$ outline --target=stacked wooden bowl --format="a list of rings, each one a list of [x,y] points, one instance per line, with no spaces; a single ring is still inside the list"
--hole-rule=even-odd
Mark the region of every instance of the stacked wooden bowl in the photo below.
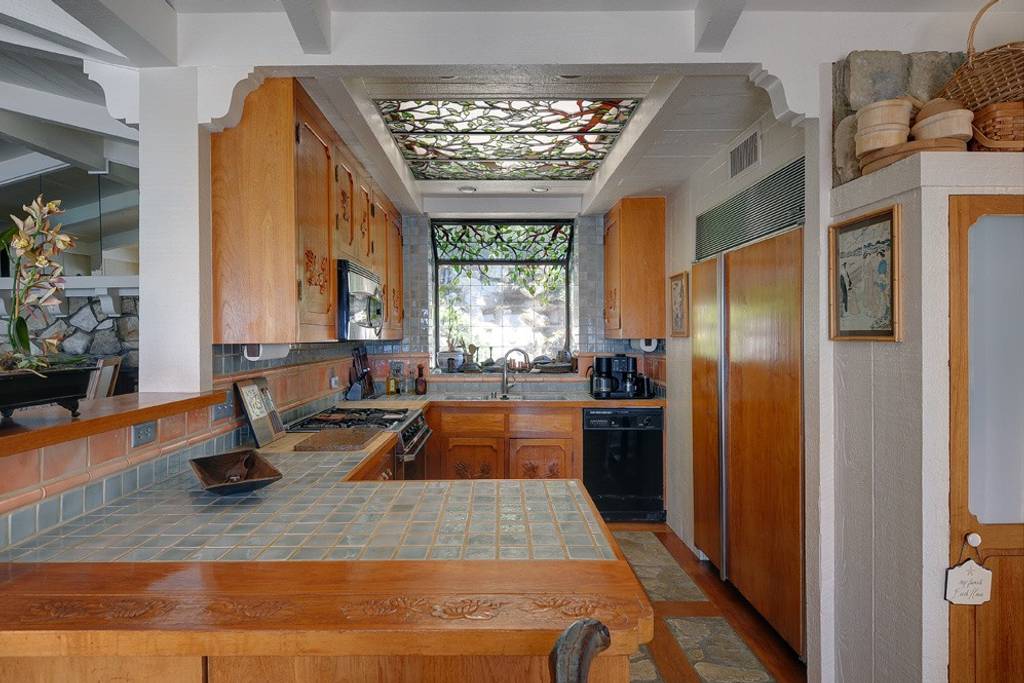
[[[876,102],[861,109],[857,114],[856,154],[864,176],[921,151],[967,151],[967,141],[971,139],[973,114],[954,101],[937,98],[924,104],[913,98],[906,97]]]

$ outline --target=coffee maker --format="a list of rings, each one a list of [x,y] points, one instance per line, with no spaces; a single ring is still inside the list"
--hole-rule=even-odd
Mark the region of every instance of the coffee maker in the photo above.
[[[620,399],[643,398],[648,397],[647,382],[645,378],[637,373],[637,359],[623,354],[618,354],[614,356],[595,356],[592,371],[590,393],[594,399]]]

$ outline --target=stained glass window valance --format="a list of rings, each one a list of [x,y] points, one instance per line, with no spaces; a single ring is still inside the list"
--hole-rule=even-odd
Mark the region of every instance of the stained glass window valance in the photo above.
[[[377,100],[379,111],[417,178],[427,180],[585,180],[590,179],[615,142],[639,103],[637,99],[575,99],[571,100]]]
[[[569,259],[573,226],[570,222],[520,223],[443,222],[433,222],[433,240],[436,259],[441,262],[528,262],[565,263]]]

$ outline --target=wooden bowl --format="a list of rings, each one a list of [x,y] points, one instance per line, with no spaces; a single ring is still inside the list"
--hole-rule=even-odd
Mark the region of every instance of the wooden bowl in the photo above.
[[[900,98],[879,101],[866,106],[856,113],[858,133],[865,132],[869,129],[880,126],[897,125],[909,126],[914,105],[906,99]]]
[[[915,122],[920,122],[932,116],[954,110],[963,109],[962,104],[954,100],[945,99],[940,97],[930,100],[921,108],[916,117]]]
[[[966,109],[954,109],[931,115],[924,119],[919,119],[911,130],[911,135],[917,140],[927,140],[941,138],[951,138],[964,141],[970,140],[973,136],[972,122],[974,118],[974,113]]]
[[[281,479],[283,475],[253,449],[238,449],[215,455],[191,460],[190,464],[204,490],[221,495],[228,495],[246,492],[261,488]]]
[[[888,125],[881,125],[872,127],[862,132],[858,132],[855,137],[855,153],[858,158],[873,151],[893,146],[907,142],[910,130],[909,126],[900,124],[892,124]]]

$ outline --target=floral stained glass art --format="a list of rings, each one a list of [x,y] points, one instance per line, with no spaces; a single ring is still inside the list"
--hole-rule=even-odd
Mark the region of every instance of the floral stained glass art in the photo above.
[[[638,99],[482,100],[377,100],[378,109],[416,178],[426,180],[586,180],[591,178],[616,141],[639,103]]]

